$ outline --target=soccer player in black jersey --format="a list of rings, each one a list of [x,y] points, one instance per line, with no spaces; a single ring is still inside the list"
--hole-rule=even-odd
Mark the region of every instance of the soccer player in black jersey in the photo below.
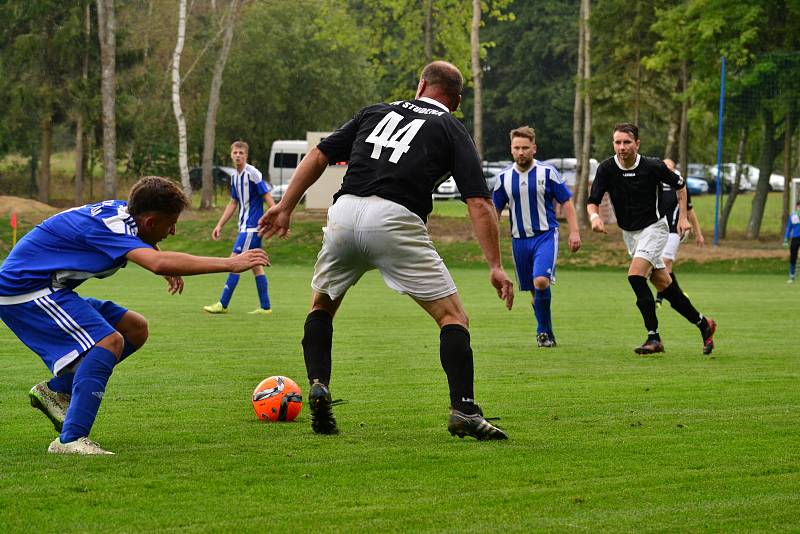
[[[678,192],[679,209],[678,232],[682,237],[689,229],[685,185],[683,179],[669,170],[661,160],[641,156],[638,152],[640,144],[638,127],[629,123],[619,123],[613,129],[613,147],[616,155],[602,162],[598,167],[586,206],[594,232],[607,233],[598,209],[604,194],[608,192],[629,253],[632,258],[628,273],[628,279],[637,299],[636,303],[648,332],[647,340],[634,351],[639,354],[649,354],[665,351],[660,337],[654,297],[647,283],[648,278],[674,309],[699,328],[703,341],[703,354],[710,354],[714,347],[713,337],[717,323],[698,312],[666,271],[662,257],[669,233],[669,226],[660,206],[662,183],[667,183]]]
[[[669,236],[662,257],[667,271],[671,276],[674,284],[679,285],[674,269],[674,263],[677,259],[677,253],[682,241],[677,229],[679,210],[678,194],[676,190],[666,183],[662,182],[661,212],[665,214],[669,227]],[[691,196],[687,186],[686,190],[687,216],[698,246],[704,246],[705,242],[697,217],[692,205]],[[675,162],[670,158],[663,160],[669,170],[675,172]],[[656,307],[660,309],[663,299],[663,295],[660,291],[656,297]]]
[[[506,434],[485,419],[473,396],[473,361],[467,317],[450,274],[428,236],[425,220],[432,209],[432,191],[452,173],[467,208],[478,240],[490,269],[490,282],[510,310],[513,303],[513,284],[501,267],[497,217],[481,169],[478,153],[465,127],[451,115],[460,103],[464,77],[454,65],[438,60],[424,67],[415,99],[369,105],[311,150],[298,166],[281,201],[260,219],[261,234],[285,236],[289,232],[291,214],[306,190],[319,178],[329,162],[348,161],[348,167],[340,190],[334,196],[312,282],[312,308],[306,319],[302,344],[311,389],[309,398],[313,431],[328,435],[338,431],[331,407],[330,383],[333,318],[347,291],[367,271],[377,267],[389,287],[412,297],[440,326],[440,360],[449,381],[451,408],[447,430],[460,437],[467,435],[480,439],[507,439]]]

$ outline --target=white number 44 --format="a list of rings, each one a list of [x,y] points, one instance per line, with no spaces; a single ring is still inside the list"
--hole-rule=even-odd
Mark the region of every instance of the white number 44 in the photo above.
[[[366,139],[366,143],[372,143],[374,146],[370,157],[374,159],[379,159],[383,148],[392,148],[394,149],[389,158],[390,162],[397,163],[402,155],[409,150],[411,142],[425,121],[424,119],[414,119],[410,123],[395,131],[404,117],[395,111],[391,111],[383,117]]]

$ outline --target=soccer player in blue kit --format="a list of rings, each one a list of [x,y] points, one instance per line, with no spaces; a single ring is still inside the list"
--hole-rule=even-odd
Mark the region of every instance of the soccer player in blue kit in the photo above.
[[[236,141],[231,146],[231,157],[236,169],[236,174],[231,179],[231,199],[212,232],[212,239],[219,240],[222,228],[237,210],[239,211],[238,224],[239,233],[231,255],[235,255],[247,250],[262,248],[262,241],[257,232],[257,222],[264,213],[263,206],[265,201],[269,207],[276,205],[259,169],[247,163],[249,145],[243,141]],[[253,268],[260,306],[249,314],[268,315],[272,313],[268,290],[268,281],[263,268],[259,265]],[[231,273],[228,277],[223,289],[219,302],[202,308],[208,313],[217,314],[227,313],[227,309],[240,277],[239,273]]]
[[[532,302],[537,325],[537,343],[540,348],[556,347],[551,318],[551,297],[550,284],[555,281],[555,267],[558,249],[559,227],[555,214],[554,201],[561,204],[570,227],[569,250],[574,253],[582,246],[571,192],[557,172],[555,168],[534,159],[537,149],[533,127],[523,126],[510,131],[512,157],[516,163],[499,175],[493,194],[493,201],[499,217],[503,209],[509,205],[513,255],[520,290],[532,292]]]
[[[74,290],[88,278],[106,278],[131,261],[167,279],[170,293],[182,293],[183,287],[181,276],[218,272],[240,272],[269,263],[266,253],[258,248],[230,258],[200,257],[178,252],[160,251],[156,244],[174,233],[177,221],[188,200],[176,184],[165,178],[150,176],[141,179],[132,187],[128,201],[109,200],[64,211],[40,223],[15,246],[0,268],[0,318],[24,344],[40,356],[54,376],[51,380],[35,385],[30,392],[31,404],[42,411],[61,433],[49,446],[48,452],[59,454],[112,454],[88,439],[109,379],[116,365],[141,347],[148,338],[148,326],[145,317],[112,302],[82,297]]]
[[[798,201],[793,212],[789,216],[785,232],[783,246],[790,249],[789,276],[788,283],[794,283],[796,276],[796,266],[798,254],[800,247],[800,201]]]

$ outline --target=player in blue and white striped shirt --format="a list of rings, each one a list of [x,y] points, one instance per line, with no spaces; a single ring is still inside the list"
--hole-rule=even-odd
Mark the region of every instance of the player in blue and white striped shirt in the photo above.
[[[794,283],[796,276],[796,266],[798,254],[800,247],[800,201],[798,201],[793,212],[789,216],[785,232],[783,246],[790,249],[790,253],[789,276],[788,283]]]
[[[231,157],[237,171],[231,179],[231,199],[212,232],[212,238],[219,241],[222,228],[238,209],[238,225],[239,233],[231,255],[236,255],[248,250],[262,247],[262,241],[257,232],[258,221],[264,213],[263,205],[265,201],[271,208],[275,203],[269,192],[270,188],[257,168],[247,163],[249,147],[245,141],[236,141],[231,146]],[[255,266],[253,271],[261,307],[249,313],[266,315],[272,313],[268,289],[268,281],[262,266]],[[219,302],[203,308],[206,312],[216,314],[227,313],[228,306],[241,275],[232,273],[228,277],[223,289]]]
[[[509,207],[512,238],[512,248],[520,290],[532,292],[533,309],[537,323],[537,343],[539,347],[555,347],[556,343],[552,325],[550,305],[551,301],[550,283],[555,281],[555,268],[558,249],[558,224],[555,212],[554,201],[561,204],[570,227],[569,248],[572,253],[580,249],[581,243],[571,192],[554,167],[534,159],[536,148],[534,130],[526,125],[510,131],[512,156],[515,162],[512,166],[500,173],[493,195],[493,201],[499,215],[505,207]]]
[[[110,377],[117,364],[143,346],[148,337],[148,324],[144,317],[113,302],[81,297],[75,290],[88,278],[107,278],[130,261],[167,278],[171,294],[184,290],[181,276],[215,272],[240,272],[269,262],[263,250],[251,251],[233,258],[212,258],[159,250],[156,244],[175,232],[178,216],[189,203],[180,188],[171,180],[152,176],[143,178],[132,187],[128,201],[110,200],[61,212],[40,223],[17,244],[0,267],[0,318],[26,346],[39,355],[54,377],[34,386],[29,393],[32,406],[41,410],[61,433],[50,445],[47,452],[61,454],[110,454],[88,438]]]

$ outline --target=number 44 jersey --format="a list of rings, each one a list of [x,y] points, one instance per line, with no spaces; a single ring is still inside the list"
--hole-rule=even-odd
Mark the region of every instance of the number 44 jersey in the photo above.
[[[432,191],[451,174],[455,180],[462,198],[479,197],[490,198],[474,143],[463,124],[452,116],[448,109],[436,100],[424,97],[416,100],[376,104],[363,109],[331,135],[322,140],[318,146],[330,162],[347,161],[348,167],[341,188],[334,197],[334,203],[340,196],[349,194],[364,197],[375,195],[402,205],[425,221],[432,208]]]

